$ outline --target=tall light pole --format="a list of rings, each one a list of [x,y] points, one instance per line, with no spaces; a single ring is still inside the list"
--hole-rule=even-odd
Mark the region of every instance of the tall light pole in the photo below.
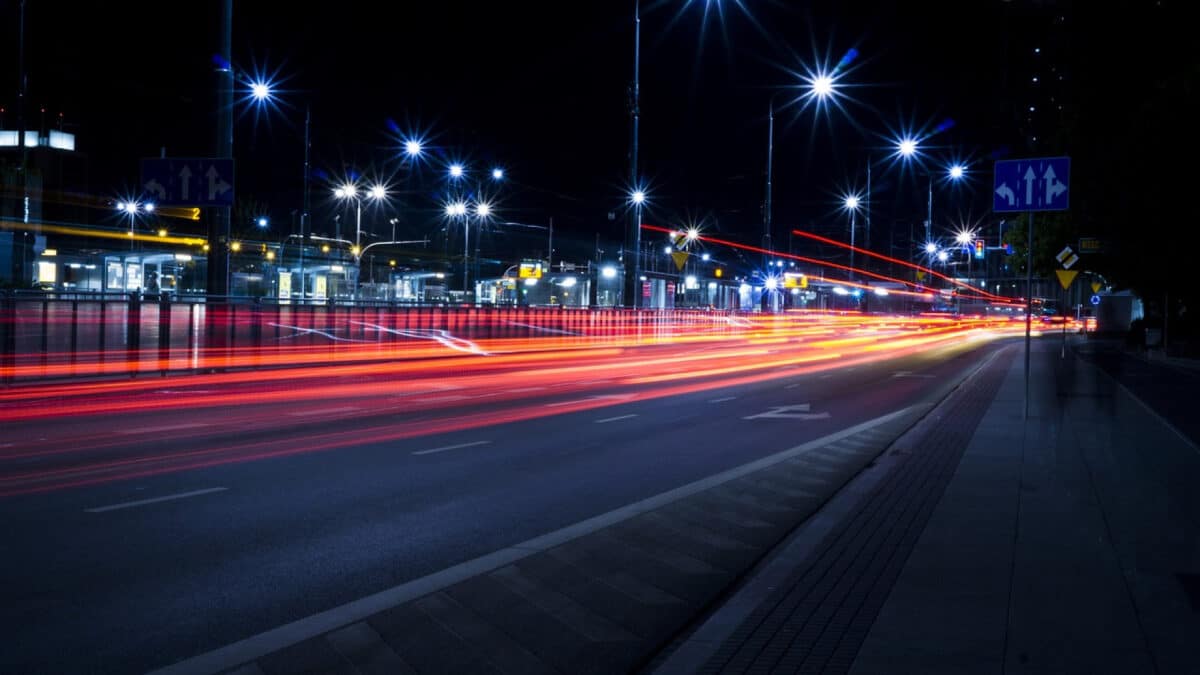
[[[638,152],[640,107],[640,0],[635,0],[634,17],[634,43],[633,78],[629,94],[630,127],[629,180],[630,188],[633,192],[631,198],[634,207],[631,211],[626,237],[625,256],[633,255],[632,266],[627,259],[625,265],[627,299],[626,306],[635,309],[640,306],[641,274],[641,238],[640,234],[641,218],[641,204],[645,197],[639,174]]]
[[[896,141],[896,152],[901,159],[906,161],[912,159],[917,153],[919,145],[918,140],[910,136],[904,136]],[[932,180],[930,177],[927,207],[927,218],[925,222],[925,241],[932,241],[931,231],[932,219]]]
[[[476,221],[475,255],[472,267],[474,276],[477,282],[480,276],[481,245],[482,241],[481,230],[482,222],[488,218],[491,211],[491,206],[483,198],[482,189],[478,184],[476,191],[479,196],[480,202],[477,207],[477,212],[482,206],[483,212],[477,214],[479,217]],[[504,170],[499,167],[494,167],[490,173],[492,180],[497,184],[503,180],[505,176]]]
[[[859,196],[852,194],[845,197],[843,203],[843,208],[849,212],[850,220],[850,277],[853,281],[855,274],[854,268],[855,262],[855,250],[856,214],[860,203]]]
[[[130,250],[134,251],[134,243],[136,239],[136,224],[139,213],[149,214],[154,212],[155,208],[155,203],[149,202],[144,204],[134,201],[128,202],[120,202],[116,205],[118,210],[128,215],[130,223],[128,234],[130,238]]]
[[[445,212],[448,218],[452,220],[456,218],[463,218],[464,226],[464,250],[462,267],[464,300],[468,289],[468,262],[469,228],[465,217],[467,212],[467,205],[461,201],[456,201],[446,205]]]
[[[634,239],[635,247],[632,252],[633,258],[632,268],[633,272],[633,281],[630,292],[631,296],[626,302],[627,306],[637,310],[640,306],[641,290],[642,290],[641,275],[640,220],[641,222],[642,207],[647,197],[643,190],[637,189],[631,193],[629,198],[632,205],[633,217],[639,233]],[[626,261],[626,272],[629,273],[630,269],[629,261]],[[627,249],[626,256],[630,253]]]
[[[764,225],[762,247],[764,251],[764,269],[769,265],[772,248],[772,240],[771,236],[772,224],[773,141],[774,137],[774,124],[775,98],[781,92],[775,92],[769,100],[768,116],[767,163],[763,221]],[[806,90],[799,98],[818,104],[834,94],[836,85],[834,77],[823,73],[813,73],[805,79]]]
[[[475,275],[478,279],[478,271],[477,267],[480,254],[481,225],[492,213],[491,205],[486,202],[480,202],[475,205],[476,227],[477,232],[476,241],[476,247],[475,264],[476,268]],[[465,273],[464,275],[464,301],[469,287]],[[469,221],[466,228],[469,229]],[[464,260],[464,270],[466,268]]]
[[[310,137],[311,115],[311,105],[306,103],[305,118],[303,183],[302,188],[302,207],[300,223],[299,275],[300,279],[300,299],[302,304],[306,296],[305,259],[305,246],[306,242],[305,235],[310,214],[310,186],[311,182],[310,153],[311,144]]]
[[[311,178],[310,156],[311,148],[311,103],[306,101],[304,123],[304,152],[299,230],[298,273],[300,280],[299,295],[302,302],[306,296],[305,251],[306,234],[310,227],[311,200],[310,196]],[[261,107],[272,105],[276,95],[275,87],[272,82],[266,79],[249,80],[249,95],[252,102]],[[285,262],[281,251],[281,266]]]
[[[356,212],[356,228],[354,244],[352,250],[357,262],[359,253],[361,249],[361,224],[362,204],[357,185],[351,183],[347,183],[335,189],[334,194],[336,198],[353,200]],[[375,184],[368,189],[367,194],[373,201],[381,201],[387,197],[387,190],[383,185]],[[354,297],[357,298],[358,276],[360,271],[356,264],[354,284],[355,282]]]

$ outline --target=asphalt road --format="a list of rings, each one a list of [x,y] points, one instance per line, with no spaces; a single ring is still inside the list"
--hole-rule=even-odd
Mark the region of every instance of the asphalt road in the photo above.
[[[81,672],[142,672],[181,660],[897,410],[942,394],[1001,342],[958,342],[895,358],[812,372],[787,366],[743,381],[713,377],[683,387],[652,382],[616,385],[570,378],[556,385],[495,391],[495,379],[419,390],[427,406],[380,397],[373,405],[352,393],[380,385],[365,374],[347,378],[347,402],[333,394],[299,404],[266,395],[262,376],[240,386],[263,397],[224,408],[167,406],[159,413],[145,402],[215,394],[200,381],[166,379],[141,393],[129,410],[82,417],[49,414],[7,424],[0,441],[5,531],[0,567],[6,585],[0,670],[7,673]],[[169,466],[147,458],[157,452],[177,458]],[[302,394],[305,384],[295,380],[278,389]],[[75,448],[88,448],[86,464],[72,459]],[[237,461],[213,452],[237,447]],[[648,359],[666,355],[648,347]]]

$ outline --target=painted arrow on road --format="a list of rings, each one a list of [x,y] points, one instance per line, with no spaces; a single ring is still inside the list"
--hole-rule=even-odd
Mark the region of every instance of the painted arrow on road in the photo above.
[[[742,418],[747,420],[767,418],[765,419],[795,419],[808,420],[827,419],[831,416],[827,412],[811,413],[811,405],[806,403],[786,406],[776,406],[767,412]]]

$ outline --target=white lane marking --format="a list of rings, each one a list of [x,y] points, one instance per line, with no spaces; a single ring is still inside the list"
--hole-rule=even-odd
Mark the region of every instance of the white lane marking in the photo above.
[[[154,671],[149,675],[178,675],[222,672],[284,648],[364,619],[374,614],[451,586],[467,579],[490,572],[598,530],[660,508],[684,498],[787,460],[859,432],[876,427],[907,413],[917,406],[912,406],[728,470],[570,525],[549,533],[484,555],[266,631]]]
[[[424,455],[437,453],[451,450],[477,446],[491,443],[490,440],[479,441],[452,445],[412,452],[413,455]]]
[[[0,448],[5,448],[14,447],[15,443],[3,443],[5,444],[0,444]]]
[[[834,376],[830,373],[825,373],[827,374],[820,375],[818,379],[823,379],[821,380],[828,379],[829,379]]]
[[[743,419],[750,420],[764,418],[783,418],[807,420],[823,419],[827,419],[831,416],[828,412],[814,413],[810,413],[811,405],[806,403],[787,406],[774,406],[770,411],[750,416],[743,417]]]
[[[156,426],[152,427],[142,427],[134,429],[119,430],[115,433],[126,435],[153,433],[207,427],[212,425],[205,423],[182,423],[180,424]]]
[[[141,506],[156,503],[181,499],[228,490],[224,487],[215,487],[159,497],[120,503],[106,506],[84,509],[85,512],[92,513],[99,513]]]
[[[529,328],[545,332],[571,336],[579,336],[579,333],[562,330],[543,327],[530,324],[523,323],[512,321],[508,321],[510,325]]]
[[[787,389],[793,389],[798,387],[802,385],[799,383],[793,383],[795,384],[790,384],[785,386],[784,388]]]
[[[412,399],[412,402],[420,403],[435,402],[442,402],[462,400],[472,398],[471,396],[463,395],[447,395],[445,396],[420,398],[416,399]]]
[[[724,402],[737,399],[739,397],[733,396],[729,396],[731,397],[726,397],[714,399],[707,401],[710,403],[717,403]]]
[[[332,408],[309,411],[290,412],[286,415],[298,417],[313,415],[327,415],[360,410],[360,408],[355,406],[346,406],[342,407]]]
[[[595,423],[600,424],[612,422],[627,419],[633,418],[639,416],[636,414],[627,414],[619,416],[595,420]]]
[[[205,394],[216,393],[216,390],[158,390],[153,393],[160,394]]]
[[[538,386],[536,387],[529,387],[514,389],[509,390],[509,393],[523,393],[537,391],[541,391],[547,388],[542,386]]]
[[[392,395],[392,398],[399,399],[426,394],[463,389],[462,386],[447,384],[432,384],[427,388],[416,389],[412,391],[396,393]]]
[[[892,378],[907,378],[930,379],[934,378],[934,375],[924,374],[916,374],[911,371],[903,370],[893,374]]]
[[[547,404],[543,407],[557,407],[583,403],[588,403],[600,400],[624,400],[633,398],[636,394],[613,394],[609,395],[600,395],[592,396],[586,399],[578,399]]]

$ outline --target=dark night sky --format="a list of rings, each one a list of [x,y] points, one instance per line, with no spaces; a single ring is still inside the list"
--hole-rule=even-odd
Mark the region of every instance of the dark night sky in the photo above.
[[[625,91],[632,72],[632,2],[605,0],[548,3],[400,2],[381,12],[376,3],[346,0],[315,13],[297,3],[235,2],[234,61],[243,70],[267,69],[282,78],[283,110],[258,116],[240,107],[235,125],[238,198],[264,202],[278,223],[299,205],[304,105],[312,104],[314,168],[330,178],[352,170],[393,175],[399,142],[390,124],[427,133],[438,156],[463,158],[471,168],[499,161],[512,178],[498,196],[507,219],[540,223],[553,216],[563,238],[620,240],[621,224],[607,220],[608,211],[620,210],[627,178],[628,122]],[[954,155],[979,160],[974,199],[959,196],[953,207],[978,219],[986,212],[989,154],[1012,140],[996,98],[1017,63],[1003,63],[1006,41],[1020,40],[1020,6],[1045,3],[924,2],[644,1],[642,12],[642,163],[654,201],[647,223],[676,224],[686,217],[707,218],[706,228],[756,243],[761,230],[768,97],[792,78],[787,71],[818,60],[834,63],[851,47],[861,54],[844,80],[854,101],[827,116],[784,109],[776,118],[775,207],[776,236],[801,223],[829,229],[840,222],[833,194],[853,181],[863,186],[867,153],[886,154],[883,135],[904,125],[926,129],[949,117],[957,124],[930,141],[939,161]],[[48,125],[60,110],[90,161],[92,192],[115,194],[136,183],[139,157],[211,154],[215,135],[212,54],[216,51],[219,2],[187,2],[183,20],[168,15],[164,5],[146,2],[73,6],[30,0],[27,31],[31,105],[46,105]],[[916,220],[922,185],[915,176],[876,172],[877,219]],[[429,165],[410,183],[415,193],[390,209],[408,219],[414,236],[427,230],[440,198],[441,173]],[[316,230],[321,231],[328,195],[319,181],[313,191]],[[15,82],[15,62],[6,58],[5,82]],[[13,95],[0,98],[11,111]]]

